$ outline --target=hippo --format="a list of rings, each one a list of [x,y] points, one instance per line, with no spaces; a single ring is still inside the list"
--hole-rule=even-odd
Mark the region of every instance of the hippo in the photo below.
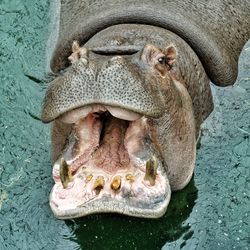
[[[80,217],[95,213],[118,213],[131,216],[147,218],[159,218],[166,212],[172,192],[183,189],[189,182],[193,175],[196,157],[196,145],[200,135],[201,124],[213,110],[213,100],[210,87],[210,81],[219,86],[228,86],[233,84],[237,77],[237,65],[240,52],[250,36],[250,2],[246,0],[207,0],[184,1],[176,0],[115,0],[58,0],[51,3],[53,24],[48,57],[53,78],[48,86],[43,104],[41,118],[44,123],[52,123],[51,132],[53,173],[54,185],[50,195],[50,207],[58,219],[67,219]]]

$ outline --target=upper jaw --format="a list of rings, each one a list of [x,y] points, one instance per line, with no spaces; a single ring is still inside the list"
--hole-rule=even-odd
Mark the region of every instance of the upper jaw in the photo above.
[[[80,60],[71,65],[63,74],[52,81],[47,90],[44,101],[41,118],[43,122],[51,122],[63,114],[78,108],[90,105],[98,104],[121,108],[127,110],[146,116],[154,118],[158,118],[162,116],[164,112],[164,108],[165,100],[160,90],[160,86],[155,79],[147,79],[142,70],[136,68],[137,66],[127,59],[120,56],[117,56],[110,59],[104,56],[102,59],[89,60],[87,66]]]
[[[82,117],[86,116],[89,112],[96,112],[95,109],[103,111],[108,111],[114,116],[126,120],[132,121],[138,119],[143,116],[149,117],[155,119],[159,118],[163,115],[163,111],[161,108],[143,109],[131,106],[124,105],[120,102],[101,101],[93,101],[88,103],[84,102],[80,102],[65,108],[63,107],[57,110],[53,110],[53,103],[49,104],[45,102],[42,111],[41,119],[44,123],[48,123],[54,121],[52,120],[58,119],[66,123],[73,123],[78,117],[82,116]]]

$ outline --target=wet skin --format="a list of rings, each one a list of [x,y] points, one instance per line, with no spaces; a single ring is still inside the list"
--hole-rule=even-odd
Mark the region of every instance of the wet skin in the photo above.
[[[250,32],[248,28],[242,33],[237,24],[231,28],[239,33],[236,47],[231,31],[223,37],[215,36],[213,31],[217,23],[212,21],[206,24],[202,19],[198,27],[187,20],[187,28],[180,24],[185,18],[190,19],[189,14],[183,14],[183,20],[179,20],[173,13],[165,12],[170,18],[165,21],[161,14],[161,10],[157,4],[155,18],[150,14],[152,9],[147,7],[136,17],[133,9],[118,11],[112,23],[107,12],[103,11],[103,24],[86,15],[86,22],[77,22],[85,8],[77,8],[82,2],[75,2],[72,9],[69,3],[62,6],[61,27],[59,33],[59,41],[55,49],[51,64],[52,70],[59,75],[51,82],[45,97],[42,115],[43,122],[52,122],[52,149],[54,186],[50,198],[50,204],[55,216],[61,219],[79,217],[96,212],[115,212],[139,217],[156,218],[162,216],[166,211],[172,191],[179,190],[185,187],[191,179],[194,170],[196,153],[196,142],[198,138],[201,124],[212,111],[213,104],[209,81],[209,77],[219,85],[233,84],[237,74],[237,60],[240,51]],[[193,10],[202,12],[213,21],[213,15],[220,17],[223,4],[214,6],[215,10],[210,13],[205,5],[190,6]],[[233,19],[230,11],[222,13],[225,17],[221,25],[227,27]],[[145,24],[146,17],[151,25],[140,24],[119,24],[120,18]],[[235,4],[235,12],[243,15],[244,11],[240,5]],[[67,8],[77,12],[75,18],[67,13]],[[167,7],[180,7],[179,2]],[[153,26],[156,22],[166,29]],[[166,30],[170,26],[176,34]],[[71,30],[67,29],[74,23],[75,27]],[[69,43],[71,43],[71,51],[69,54]],[[198,19],[199,14],[191,18]]]

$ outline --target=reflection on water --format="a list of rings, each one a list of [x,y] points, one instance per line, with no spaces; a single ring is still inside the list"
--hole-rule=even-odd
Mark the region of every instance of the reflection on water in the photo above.
[[[0,5],[0,143],[0,249],[68,249],[158,249],[164,246],[165,249],[248,249],[250,242],[250,218],[249,214],[250,200],[250,111],[250,42],[246,45],[240,61],[240,73],[237,82],[234,87],[224,88],[213,88],[215,103],[215,111],[210,117],[204,126],[198,156],[194,178],[186,189],[173,195],[168,211],[163,218],[155,220],[138,219],[111,214],[107,215],[95,215],[80,219],[67,222],[55,219],[48,205],[49,193],[53,184],[51,174],[49,126],[42,124],[39,120],[40,107],[46,86],[44,82],[46,64],[44,58],[46,51],[45,47],[48,36],[48,12],[49,0],[1,0]]]

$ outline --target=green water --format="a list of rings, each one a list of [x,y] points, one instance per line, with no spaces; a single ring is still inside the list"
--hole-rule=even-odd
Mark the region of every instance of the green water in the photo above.
[[[45,60],[49,18],[48,15],[49,1],[29,0],[0,0],[0,162],[0,250],[15,249],[144,249],[162,249],[250,249],[250,60],[250,42],[245,47],[240,62],[240,73],[236,84],[232,87],[221,89],[213,87],[215,103],[215,111],[204,125],[203,133],[197,158],[197,165],[193,179],[186,189],[173,195],[168,211],[163,218],[155,220],[138,219],[111,214],[107,215],[95,215],[76,220],[64,221],[55,219],[48,205],[48,197],[53,184],[51,175],[49,125],[42,124],[38,119],[40,112],[42,99],[46,88]]]

